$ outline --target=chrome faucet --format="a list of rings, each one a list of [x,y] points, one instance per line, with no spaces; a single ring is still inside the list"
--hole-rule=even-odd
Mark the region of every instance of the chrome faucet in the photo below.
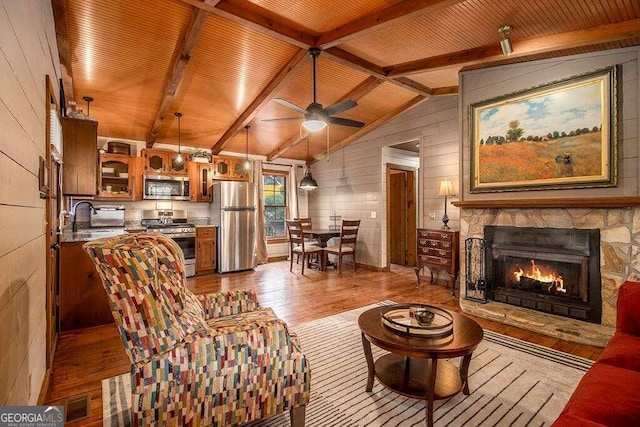
[[[97,213],[96,209],[94,207],[90,202],[86,201],[80,201],[73,207],[72,212],[73,217],[72,228],[72,232],[77,232],[77,209],[79,205],[83,204],[87,204],[90,208],[92,212],[93,215],[96,215]]]

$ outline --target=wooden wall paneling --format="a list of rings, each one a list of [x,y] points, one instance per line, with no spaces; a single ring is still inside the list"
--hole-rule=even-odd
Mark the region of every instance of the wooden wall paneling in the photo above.
[[[2,340],[4,344],[0,352],[0,364],[3,368],[0,374],[0,404],[37,404],[46,369],[46,312],[45,308],[46,242],[46,202],[39,198],[38,173],[39,158],[47,154],[45,136],[46,104],[45,75],[59,76],[59,68],[52,11],[50,2],[3,2],[0,12],[0,26],[3,30],[0,42],[0,79],[3,83],[0,92],[0,121],[2,128],[0,139],[0,168],[4,174],[11,172],[13,176],[3,176],[3,185],[0,191],[0,229],[4,235],[0,242],[0,316],[3,322]]]

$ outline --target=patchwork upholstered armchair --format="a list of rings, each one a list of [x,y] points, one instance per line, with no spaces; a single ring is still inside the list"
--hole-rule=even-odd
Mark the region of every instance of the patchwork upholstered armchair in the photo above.
[[[133,425],[233,426],[268,417],[289,410],[292,426],[304,425],[305,404],[309,401],[310,385],[310,368],[295,339],[290,335],[284,322],[278,319],[271,309],[261,307],[253,290],[247,290],[196,296],[186,288],[183,253],[174,241],[157,233],[140,233],[90,241],[83,246],[96,264],[109,299],[112,312],[131,362]]]

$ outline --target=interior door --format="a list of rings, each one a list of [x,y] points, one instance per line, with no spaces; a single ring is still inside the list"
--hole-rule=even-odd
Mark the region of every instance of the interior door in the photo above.
[[[390,263],[404,265],[406,265],[407,234],[406,213],[406,172],[397,170],[392,170],[389,177],[390,181],[390,191],[388,195],[390,206],[389,218],[390,248]]]
[[[387,183],[388,243],[388,258],[390,264],[397,264],[405,266],[414,266],[416,262],[416,185],[415,181],[416,173],[414,169],[396,166],[387,168]]]

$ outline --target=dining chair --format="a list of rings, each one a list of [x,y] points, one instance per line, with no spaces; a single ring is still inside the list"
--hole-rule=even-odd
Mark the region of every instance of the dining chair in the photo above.
[[[290,258],[290,271],[292,271],[294,254],[302,259],[302,269],[301,274],[304,274],[305,263],[314,255],[320,255],[323,249],[318,246],[310,244],[305,241],[304,230],[301,221],[297,220],[287,220],[286,222],[289,234],[290,248],[291,255]]]
[[[327,254],[338,256],[338,266],[339,274],[342,274],[342,269],[343,257],[348,255],[352,256],[354,267],[354,274],[356,271],[356,257],[355,259],[356,252],[357,236],[360,224],[360,220],[343,220],[341,227],[340,237],[338,245],[325,247],[324,249]]]
[[[312,219],[309,217],[303,217],[305,218],[299,217],[301,218],[295,218],[292,220],[300,221],[303,231],[313,230]],[[306,234],[305,240],[308,245],[318,245],[319,247],[319,242],[314,238]],[[299,262],[299,254],[296,260],[296,262]],[[309,262],[307,267],[311,267],[311,263]],[[315,261],[318,262],[317,258]]]

